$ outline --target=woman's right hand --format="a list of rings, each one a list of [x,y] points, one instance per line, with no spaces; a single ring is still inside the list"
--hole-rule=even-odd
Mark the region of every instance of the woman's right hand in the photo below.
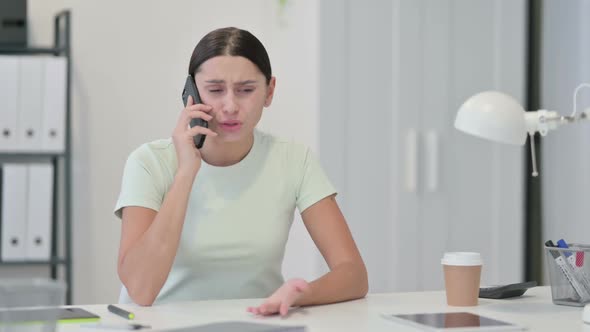
[[[212,118],[208,113],[212,110],[212,106],[201,104],[194,104],[192,97],[188,96],[187,105],[180,114],[178,121],[173,133],[172,138],[176,152],[178,164],[178,170],[184,170],[195,173],[200,169],[201,163],[201,156],[200,152],[196,147],[192,136],[199,134],[213,136],[218,134],[207,128],[199,126],[189,127],[190,119],[199,118],[209,122]]]

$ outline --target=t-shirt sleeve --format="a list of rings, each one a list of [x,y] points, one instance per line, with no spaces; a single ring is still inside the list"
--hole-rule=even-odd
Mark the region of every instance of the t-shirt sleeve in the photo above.
[[[156,182],[159,177],[154,174],[156,170],[150,168],[146,162],[145,158],[141,158],[141,152],[137,150],[130,155],[125,166],[122,179],[121,189],[114,211],[115,215],[119,218],[122,218],[122,208],[129,206],[136,206],[148,208],[158,211],[160,209],[163,199],[163,193],[159,190]]]
[[[296,199],[296,204],[300,213],[303,213],[307,208],[325,198],[336,193],[335,189],[321,166],[319,162],[309,148],[306,148],[301,171],[300,183],[297,190]]]

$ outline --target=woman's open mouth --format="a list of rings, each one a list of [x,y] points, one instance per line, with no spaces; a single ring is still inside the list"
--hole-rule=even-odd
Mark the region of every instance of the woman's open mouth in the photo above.
[[[242,123],[239,121],[223,121],[225,122],[220,122],[219,125],[220,129],[227,132],[234,132],[240,130],[242,126]]]

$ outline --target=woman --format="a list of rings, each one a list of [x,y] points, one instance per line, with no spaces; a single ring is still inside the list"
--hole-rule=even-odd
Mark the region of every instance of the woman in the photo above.
[[[306,147],[288,142],[256,130],[264,107],[271,105],[276,83],[265,48],[256,37],[246,31],[235,28],[225,28],[210,32],[197,45],[190,60],[189,73],[194,79],[203,103],[194,105],[191,97],[179,117],[171,139],[158,140],[141,146],[130,155],[125,167],[120,195],[114,213],[123,220],[118,263],[118,274],[124,286],[120,301],[146,305],[171,301],[234,298],[267,298],[261,305],[247,309],[254,314],[265,315],[279,313],[284,316],[290,307],[338,302],[363,297],[368,289],[366,269],[335,199],[335,191],[317,161]],[[300,279],[282,281],[281,268],[285,246],[295,207],[299,209],[305,225],[331,270],[320,278],[311,282]],[[209,122],[209,128],[198,126],[189,129],[189,121],[196,117]],[[203,147],[197,150],[192,136],[200,134],[206,137]]]

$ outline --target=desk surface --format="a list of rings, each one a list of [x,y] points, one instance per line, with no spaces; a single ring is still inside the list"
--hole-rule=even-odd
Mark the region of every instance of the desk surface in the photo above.
[[[479,305],[475,307],[447,307],[444,291],[425,292],[370,294],[365,299],[329,305],[293,309],[288,318],[282,320],[279,316],[265,317],[256,317],[246,312],[246,307],[259,304],[261,300],[236,300],[187,302],[161,305],[152,307],[140,307],[132,305],[120,305],[136,314],[134,322],[151,325],[154,331],[222,321],[235,320],[288,325],[305,325],[308,332],[331,331],[418,331],[404,325],[398,325],[379,316],[383,313],[393,313],[446,312],[467,311],[528,327],[528,331],[590,331],[590,325],[584,325],[582,321],[582,308],[557,305],[552,304],[549,287],[536,287],[527,291],[524,296],[505,300],[480,299]],[[126,323],[127,321],[108,312],[105,305],[84,305],[78,306],[101,316],[103,323]],[[99,332],[97,331],[115,331],[111,329],[82,328],[76,324],[63,324],[58,327],[61,332],[78,331]]]

